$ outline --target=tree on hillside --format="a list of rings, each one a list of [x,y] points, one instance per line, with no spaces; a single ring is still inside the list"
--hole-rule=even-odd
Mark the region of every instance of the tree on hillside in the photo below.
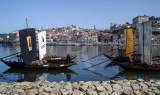
[[[156,17],[158,18],[155,18],[155,20],[160,20],[160,17]]]
[[[127,22],[125,23],[129,25],[129,22]]]
[[[150,19],[151,20],[155,20],[155,16],[151,16]]]

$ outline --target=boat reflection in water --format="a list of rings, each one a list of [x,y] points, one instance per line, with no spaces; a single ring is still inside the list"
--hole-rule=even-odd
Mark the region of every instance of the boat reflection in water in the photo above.
[[[160,79],[160,75],[159,72],[151,72],[141,71],[141,72],[133,70],[124,70],[118,74],[114,77],[112,79],[116,80],[123,79],[131,80],[135,80],[140,78],[146,80],[146,81],[153,80],[159,80]]]
[[[61,70],[63,69],[57,70],[53,70],[49,69],[51,70],[43,69],[24,69],[26,70],[22,69],[8,69],[7,71],[3,72],[3,74],[4,75],[0,76],[0,80],[7,82],[18,82],[27,81],[31,82],[38,81],[55,81],[59,82],[56,80],[63,81],[61,80],[65,81],[69,81],[71,80],[71,76],[77,73],[75,73],[75,72],[69,69]],[[67,78],[64,78],[65,77]]]
[[[122,79],[133,80],[140,79],[140,78],[147,81],[150,80],[155,80],[155,81],[160,79],[160,73],[155,71],[150,72],[152,71],[146,71],[140,70],[142,71],[130,70],[124,70],[123,68],[119,67],[119,73],[118,73],[113,77],[109,79],[112,80],[124,80]],[[113,68],[117,67],[118,66],[117,63],[113,62],[111,62],[111,64],[110,62],[108,66],[108,64],[104,66],[104,69]],[[122,62],[125,64],[127,64],[127,62]]]

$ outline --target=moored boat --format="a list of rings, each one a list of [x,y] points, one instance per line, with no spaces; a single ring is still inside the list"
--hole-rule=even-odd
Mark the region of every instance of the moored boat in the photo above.
[[[54,61],[66,61],[67,57],[63,57],[51,56],[47,56],[49,57],[45,57],[41,60]],[[70,60],[72,60],[78,56],[72,56],[71,55]]]
[[[116,62],[114,61],[119,62],[130,62],[129,57],[117,56],[109,56],[106,54],[104,54],[104,56],[110,59],[112,59],[112,61],[113,61]],[[134,55],[132,58],[133,62],[136,63],[140,63],[141,61],[140,55],[136,55],[138,56]],[[155,61],[160,60],[160,56],[154,56],[156,57],[152,57],[152,61]]]
[[[46,36],[45,31],[41,31],[38,33],[39,47],[38,60],[37,60],[36,43],[36,36],[35,29],[33,28],[28,28],[19,31],[20,39],[20,43],[21,51],[20,53],[16,53],[2,58],[0,60],[7,65],[12,68],[57,68],[57,69],[70,67],[71,66],[76,64],[72,61],[70,61],[76,57],[77,56],[71,56],[71,58],[68,54],[67,57],[45,57],[46,53]],[[13,58],[15,59],[16,57],[16,60],[12,60]]]
[[[121,63],[117,63],[117,65],[118,65],[124,69],[127,70],[136,70],[140,71],[138,70],[143,71],[160,71],[160,64],[155,65],[154,67],[154,65],[142,64],[138,63],[140,64],[129,64],[123,63],[125,64]]]
[[[126,70],[137,70],[141,71],[139,70],[148,71],[160,71],[160,58],[159,56],[155,57],[152,57],[151,40],[152,30],[151,25],[152,27],[152,22],[150,21],[143,23],[142,24],[138,26],[139,33],[139,37],[140,51],[141,55],[138,57],[140,57],[139,60],[140,58],[140,63],[133,63],[134,61],[132,63],[128,62],[131,64],[126,64],[118,63],[118,65]]]
[[[125,43],[125,49],[122,49],[118,48],[118,50],[119,56],[109,56],[106,54],[103,55],[110,59],[112,59],[112,61],[123,62],[133,61],[132,60],[132,54],[136,51],[133,51],[133,36],[132,29],[128,28],[129,29],[124,29]]]
[[[151,44],[151,37],[152,33],[151,24],[153,22],[150,21],[146,22],[138,26],[139,34],[140,32],[139,38],[140,50],[140,54],[130,54],[132,55],[127,57],[131,60],[127,61],[125,61],[125,58],[120,56],[121,57],[113,57],[106,55],[105,56],[109,58],[113,58],[114,62],[121,67],[126,70],[130,70],[147,71],[160,71],[160,56],[158,56],[152,57]],[[122,63],[121,61],[122,59]]]
[[[35,62],[28,64],[30,65],[26,66],[25,67],[24,62],[11,61],[7,61],[2,59],[0,60],[8,66],[12,68],[20,68],[18,69],[23,68],[41,68],[46,69],[44,68],[50,69],[48,68],[62,69],[69,67],[76,64],[76,63],[72,61],[68,63],[62,62],[47,63],[42,63],[44,62],[39,63],[37,62],[33,63]]]
[[[117,56],[109,56],[106,54],[104,54],[104,56],[110,59],[114,62],[128,62],[129,61],[129,57]]]

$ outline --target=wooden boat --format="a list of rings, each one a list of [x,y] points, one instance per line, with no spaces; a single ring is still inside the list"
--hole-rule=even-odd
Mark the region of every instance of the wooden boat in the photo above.
[[[12,68],[20,68],[18,69],[23,68],[50,68],[59,69],[63,69],[71,66],[76,64],[76,63],[72,61],[70,61],[76,57],[74,56],[73,56],[69,59],[67,59],[67,57],[57,57],[58,59],[49,59],[45,60],[45,57],[40,63],[39,60],[34,61],[32,62],[27,66],[24,64],[22,56],[19,55],[21,55],[20,51],[19,53],[16,53],[5,57],[0,59],[1,61],[7,65]],[[14,59],[14,61],[10,61],[13,59]],[[62,59],[61,61],[60,58]]]
[[[109,56],[106,54],[104,54],[104,56],[110,59],[112,59],[112,61],[113,61],[116,62],[114,61],[119,62],[130,62],[129,57],[117,56]],[[137,56],[137,54],[132,57],[134,58],[132,58],[134,63],[140,63],[141,61],[140,55],[138,54]],[[156,57],[152,57],[152,61],[155,61],[160,60],[160,56],[154,56]],[[135,56],[136,56],[136,57],[135,58]]]
[[[77,64],[72,61],[68,63],[62,62],[58,62],[50,63],[44,62],[38,63],[40,62],[35,62],[31,63],[27,66],[24,65],[24,62],[11,61],[7,61],[2,59],[0,60],[7,65],[12,68],[20,68],[18,69],[23,68],[36,68],[47,69],[51,69],[49,68],[54,69],[52,68],[57,69],[63,69],[71,66]]]
[[[67,57],[63,57],[51,56],[47,56],[49,57],[45,57],[41,60],[54,61],[54,62],[57,61],[66,61]],[[71,55],[70,60],[72,60],[78,56],[72,56]]]
[[[127,62],[131,60],[132,60],[131,57],[131,56],[135,51],[133,53],[133,36],[132,29],[124,29],[125,41],[125,49],[119,48],[118,47],[118,52],[119,56],[109,56],[106,54],[103,55],[110,59],[112,59],[113,63],[114,61],[121,62]]]
[[[160,64],[151,64],[153,65],[143,64],[142,65],[141,60],[133,60],[133,62],[130,62],[129,57],[128,58],[126,57],[116,57],[105,55],[107,58],[112,59],[114,60],[108,65],[112,64],[110,65],[115,64],[116,64],[123,68],[123,69],[128,70],[135,70],[140,71],[138,70],[143,71],[160,71]],[[158,57],[152,57],[152,61],[154,61],[152,62],[160,60],[160,56],[156,56]],[[108,67],[107,65],[106,67]]]
[[[105,54],[104,55],[104,56],[110,59],[114,62],[128,62],[129,61],[129,57],[117,56],[109,56]]]
[[[117,65],[118,65],[124,69],[127,70],[132,70],[145,71],[160,71],[160,64],[158,64],[155,66],[151,65],[150,67],[148,64],[139,64],[141,63],[137,64],[129,64],[117,63]]]
[[[52,68],[59,69],[63,69],[69,67],[73,65],[74,65],[76,64],[72,61],[68,62],[57,62],[51,63],[47,61],[46,62],[44,61],[40,63],[34,62],[30,63],[28,67],[26,68],[45,68],[49,69]]]
[[[53,57],[52,55],[50,56],[44,57],[42,60],[50,62],[57,62],[58,60],[58,62],[62,61],[66,61],[67,57],[62,57],[54,55]],[[72,60],[76,58],[78,56],[70,56],[70,60]],[[21,52],[19,55],[18,53],[16,57],[18,58],[21,58],[22,56]],[[39,55],[37,55],[36,60],[39,60]],[[38,51],[37,52],[38,54]]]
[[[134,63],[134,59],[133,62],[128,62],[130,61],[123,63],[121,63],[117,61],[117,65],[118,65],[124,69],[127,70],[131,70],[146,71],[160,71],[160,64],[159,62],[160,58],[159,56],[155,57],[150,57],[152,56],[151,53],[151,36],[152,32],[151,25],[151,21],[147,22],[146,22],[141,25],[138,27],[140,35],[139,36],[140,38],[139,39],[141,55],[140,54],[139,59],[142,59],[137,61],[141,61],[138,63]]]
[[[0,59],[3,62],[7,65],[12,68],[54,68],[58,69],[70,67],[71,66],[76,64],[72,61],[70,61],[76,57],[74,56],[70,57],[68,54],[67,57],[44,57],[44,56],[46,53],[46,31],[40,31],[39,35],[38,33],[39,47],[39,57],[38,55],[39,60],[35,59],[37,58],[36,46],[36,42],[35,29],[33,28],[28,28],[19,31],[20,38],[20,42],[21,52],[19,53],[13,54]],[[16,60],[11,60],[14,58],[16,58]]]

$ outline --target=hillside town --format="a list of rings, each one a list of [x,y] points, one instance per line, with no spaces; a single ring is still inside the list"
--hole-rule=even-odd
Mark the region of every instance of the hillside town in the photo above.
[[[126,22],[125,24],[121,24],[111,23],[110,28],[111,29],[96,29],[96,25],[93,26],[93,29],[87,29],[79,27],[75,25],[68,26],[64,27],[51,28],[45,29],[39,29],[35,31],[46,31],[46,37],[47,45],[119,45],[124,43],[124,39],[123,30],[127,28],[132,28],[133,30],[134,43],[136,44],[137,42],[136,43],[138,36],[138,32],[136,28],[138,25],[144,22],[152,20],[152,40],[153,44],[160,44],[160,17],[156,17],[152,16],[150,17],[146,15],[142,16],[138,16],[132,19],[132,23]],[[19,35],[18,31],[7,34],[0,34],[0,44],[5,45],[10,45],[14,44],[18,45],[19,43]]]

